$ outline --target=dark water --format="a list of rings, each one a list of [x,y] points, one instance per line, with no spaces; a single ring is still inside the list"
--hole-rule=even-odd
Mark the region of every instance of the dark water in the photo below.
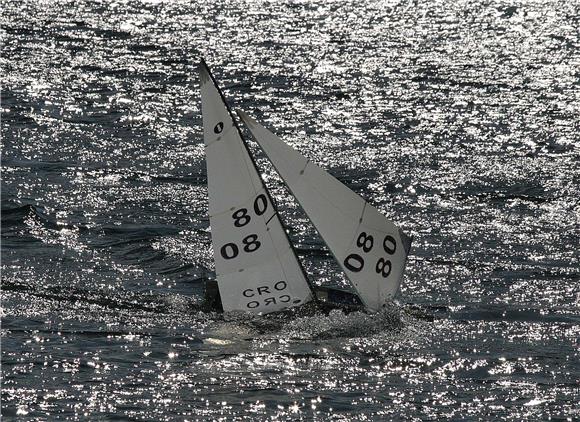
[[[45,2],[3,0],[2,13],[2,414],[5,420],[385,420],[394,419],[517,420],[579,420],[580,381],[580,139],[580,7],[577,2],[465,1],[409,2],[188,2],[135,1]],[[203,280],[212,272],[200,106],[195,67],[204,54],[232,105],[247,110],[386,213],[415,237],[400,302],[424,306],[436,318],[432,323],[393,309],[378,315],[336,314],[291,318],[233,317],[195,312]],[[344,284],[344,280],[309,223],[256,150],[268,182],[315,284]]]

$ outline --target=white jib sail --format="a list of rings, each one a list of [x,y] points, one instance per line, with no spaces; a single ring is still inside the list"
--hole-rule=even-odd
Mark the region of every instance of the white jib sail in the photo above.
[[[272,133],[243,112],[237,112],[247,126],[309,218],[354,286],[365,306],[371,310],[378,310],[393,298],[398,292],[411,242],[410,238],[376,209],[336,179],[293,149]]]
[[[312,299],[312,294],[302,268],[290,244],[273,205],[230,112],[206,65],[202,63],[200,67],[200,78],[204,135],[207,169],[209,204],[209,212],[217,280],[224,311],[238,310],[267,313],[306,303]]]

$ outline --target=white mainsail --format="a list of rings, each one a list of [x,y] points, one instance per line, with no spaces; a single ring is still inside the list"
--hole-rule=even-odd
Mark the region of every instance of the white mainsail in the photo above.
[[[208,184],[209,210],[217,280],[224,311],[238,310],[268,313],[303,304],[312,300],[312,294],[303,270],[289,241],[269,195],[251,157],[231,113],[206,64],[202,62],[199,69]]]
[[[272,133],[242,111],[237,113],[250,130],[254,137],[303,209],[356,289],[365,306],[371,310],[378,310],[393,298],[399,289],[412,239],[376,209],[332,176],[293,149]]]

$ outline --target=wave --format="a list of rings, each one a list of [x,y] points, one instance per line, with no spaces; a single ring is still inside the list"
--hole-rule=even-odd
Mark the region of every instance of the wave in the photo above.
[[[580,316],[577,309],[538,308],[533,306],[519,305],[489,304],[481,303],[474,303],[472,304],[464,304],[449,307],[448,317],[460,321],[493,321],[516,322],[547,323],[557,323],[580,324]]]
[[[113,291],[96,288],[87,288],[71,286],[57,285],[48,286],[42,285],[38,286],[30,283],[7,280],[3,280],[2,289],[6,294],[15,293],[32,296],[47,301],[56,301],[62,303],[68,303],[75,306],[88,307],[95,305],[100,308],[115,310],[142,311],[158,314],[165,314],[178,312],[185,313],[196,313],[201,310],[202,300],[199,296],[187,296],[171,294],[165,294],[154,292],[148,293],[117,288]]]
[[[50,217],[44,208],[40,206],[32,204],[16,204],[13,203],[9,204],[3,204],[1,211],[1,222],[3,231],[16,226],[26,225],[28,219],[32,218],[43,224],[45,226],[49,228],[59,228],[59,226],[54,218]]]

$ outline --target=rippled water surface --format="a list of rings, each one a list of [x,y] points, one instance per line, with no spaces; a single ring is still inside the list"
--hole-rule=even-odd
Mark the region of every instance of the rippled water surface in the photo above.
[[[580,241],[580,34],[580,5],[566,1],[363,1],[341,2],[311,1],[86,1],[2,1],[2,416],[7,420],[345,420],[434,419],[576,420],[580,418]],[[196,66],[203,54],[233,107],[245,109],[399,223],[415,239],[398,307],[376,314],[248,317],[197,312],[203,282],[213,271],[207,212],[206,178]],[[314,284],[344,285],[343,277],[315,232],[254,144],[251,145]],[[432,322],[409,314],[409,303],[434,317]]]

